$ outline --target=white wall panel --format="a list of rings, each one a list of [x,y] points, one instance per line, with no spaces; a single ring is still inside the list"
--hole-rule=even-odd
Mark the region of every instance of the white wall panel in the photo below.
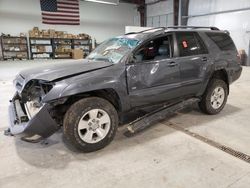
[[[16,35],[22,32],[26,32],[36,26],[40,27],[41,29],[45,29],[49,28],[54,29],[61,31],[67,31],[75,34],[84,32],[89,34],[96,39],[98,43],[108,38],[119,35],[124,34],[125,26],[130,25],[139,25],[139,17],[135,5],[122,3],[117,6],[107,5],[95,3],[86,2],[80,1],[80,16],[81,22],[80,26],[47,25],[41,23],[41,13],[39,0],[0,0],[0,32]]]
[[[223,30],[228,30],[232,37],[235,42],[238,49],[244,49],[248,54],[248,49],[250,37],[250,34],[246,32],[250,30],[250,10],[246,10],[242,11],[233,12],[229,13],[217,14],[206,16],[202,16],[190,18],[188,20],[188,25],[205,26],[215,26]],[[212,13],[220,11],[232,10],[250,7],[250,0],[190,0],[189,9],[189,15],[196,15],[208,13]]]
[[[147,26],[150,27],[168,26],[173,25],[173,0],[166,0],[168,1],[163,1],[153,4],[147,5]],[[146,4],[149,3],[155,2],[155,0],[146,0]]]
[[[190,14],[198,14],[209,13],[214,12],[227,10],[238,9],[248,7],[250,7],[250,0],[190,0],[189,6],[189,10]]]
[[[159,17],[160,19],[159,27],[160,26],[167,26],[168,20],[168,16],[167,15],[163,15]]]

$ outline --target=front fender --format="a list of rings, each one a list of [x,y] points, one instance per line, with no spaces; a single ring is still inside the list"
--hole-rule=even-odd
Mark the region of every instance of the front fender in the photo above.
[[[126,80],[125,76],[124,69],[122,69],[118,66],[116,69],[112,69],[112,70],[107,69],[104,71],[97,71],[76,76],[57,83],[56,84],[54,88],[43,98],[43,102],[47,103],[58,99],[65,98],[79,94],[92,92],[94,91],[106,89],[111,89],[115,90],[120,99],[120,100],[122,111],[126,110],[130,108],[129,98],[127,92]]]

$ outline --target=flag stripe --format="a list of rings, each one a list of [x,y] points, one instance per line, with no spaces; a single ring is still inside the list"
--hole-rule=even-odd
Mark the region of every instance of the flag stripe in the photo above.
[[[49,21],[44,21],[41,23],[48,24],[59,24],[57,25],[61,24],[74,25],[79,25],[79,22],[75,22],[69,21],[71,22],[63,21],[64,22],[56,21],[57,22]]]
[[[67,5],[57,4],[57,8],[61,8],[74,9],[79,9],[79,6],[77,5]]]
[[[58,5],[57,8],[61,8],[68,9],[68,10],[75,9],[79,10],[79,6],[69,6],[65,5],[67,6],[63,5]]]
[[[45,12],[42,13],[43,17],[49,16],[54,17],[70,17],[77,18],[80,16],[78,15],[71,14],[67,14],[65,13],[66,14],[54,13],[43,13]]]
[[[60,23],[65,22],[72,23],[70,22],[74,23],[78,23],[79,21],[80,20],[75,21],[69,20],[46,20],[46,22],[52,22],[50,23],[54,22],[52,23],[56,22]]]
[[[69,7],[79,7],[79,4],[73,4],[75,5],[70,4],[69,6],[69,4],[61,3],[57,3],[57,5]]]
[[[70,13],[79,14],[79,11],[69,11],[66,9],[58,9],[58,11],[56,12],[61,13]]]
[[[79,3],[77,2],[68,2],[62,1],[58,1],[58,4],[73,5],[79,5]]]
[[[78,22],[81,20],[77,19],[70,19],[66,18],[68,19],[62,18],[48,18],[47,16],[46,20],[51,21],[78,21]]]
[[[79,16],[79,12],[73,12],[72,14],[72,11],[68,13],[69,12],[62,11],[52,12],[46,11],[41,12],[44,13],[54,15],[58,14],[67,15],[74,15]]]

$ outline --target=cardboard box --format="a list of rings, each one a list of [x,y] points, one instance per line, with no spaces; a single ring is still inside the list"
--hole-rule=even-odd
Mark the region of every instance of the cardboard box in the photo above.
[[[29,32],[29,37],[34,37],[35,35],[33,31],[31,29]]]
[[[39,28],[37,27],[33,27],[33,31],[39,31]]]
[[[53,29],[49,29],[48,31],[49,35],[51,38],[55,38],[56,36],[56,31]]]
[[[53,29],[44,30],[39,30],[39,28],[38,27],[34,27],[33,29],[29,31],[29,37],[40,38],[61,38],[78,39],[91,39],[91,38],[88,34],[82,33],[81,33],[77,35],[65,32],[66,31],[57,31]]]
[[[37,46],[37,52],[46,52],[46,50],[45,46]]]
[[[63,36],[64,34],[64,32],[60,31],[56,31],[57,37],[59,38]]]
[[[48,38],[50,37],[50,35],[48,31],[46,30],[42,30],[42,32],[41,32],[43,37]]]
[[[59,47],[54,50],[57,52],[63,52],[63,48],[61,47]]]
[[[65,48],[64,51],[68,53],[70,53],[72,50],[68,48]]]
[[[72,58],[75,59],[83,59],[83,50],[79,49],[73,49],[72,52]]]
[[[39,32],[32,30],[30,30],[29,33],[29,37],[37,37],[41,34]]]
[[[26,37],[26,34],[24,33],[20,33],[20,37]]]

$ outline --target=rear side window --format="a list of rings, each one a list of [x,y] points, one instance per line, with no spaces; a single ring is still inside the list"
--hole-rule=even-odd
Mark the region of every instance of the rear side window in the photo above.
[[[216,33],[208,32],[206,33],[211,40],[223,51],[236,50],[236,47],[235,47],[234,43],[229,35],[225,33]]]
[[[201,54],[205,54],[207,53],[207,49],[206,49],[205,45],[202,40],[197,33],[193,32],[177,32],[176,34],[178,46],[179,48],[181,58],[182,57],[196,55]]]

